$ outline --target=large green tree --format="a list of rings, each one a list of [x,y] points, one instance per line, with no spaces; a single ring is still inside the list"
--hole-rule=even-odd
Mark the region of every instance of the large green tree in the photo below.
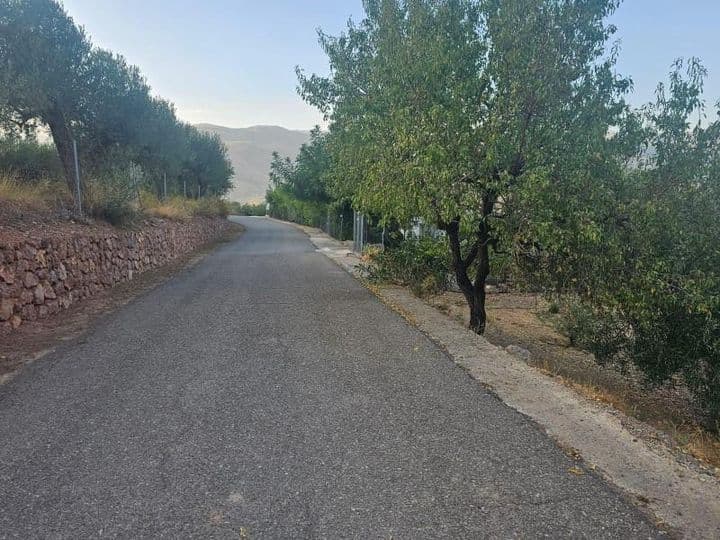
[[[200,131],[193,126],[185,125],[185,131],[189,146],[189,151],[184,163],[182,178],[188,190],[188,195],[199,198],[205,196],[223,196],[232,186],[231,179],[234,173],[233,167],[228,155],[227,149],[220,139],[218,135]]]
[[[77,141],[84,177],[102,183],[104,178],[122,176],[124,171],[142,169],[143,177],[158,194],[163,193],[165,184],[176,193],[182,193],[181,185],[189,187],[188,192],[194,196],[225,194],[231,185],[230,180],[233,173],[226,149],[219,139],[180,122],[171,103],[161,98],[153,97],[149,85],[137,67],[131,65],[120,55],[94,47],[57,0],[7,0],[0,3],[0,127],[6,135],[32,134],[37,126],[48,126],[59,155],[70,192],[75,194],[75,168],[72,141]],[[82,194],[89,193],[83,186]]]
[[[0,115],[4,129],[30,131],[38,121],[49,127],[64,169],[67,183],[74,193],[74,166],[72,142],[75,137],[76,120],[80,117],[85,89],[85,82],[91,46],[82,29],[77,26],[58,2],[43,0],[5,0],[0,5],[0,91]]]
[[[282,157],[277,152],[273,153],[270,171],[271,189],[281,188],[286,190],[299,200],[326,203],[331,201],[326,189],[325,177],[329,170],[330,160],[326,145],[326,134],[321,131],[321,127],[317,126],[310,131],[310,141],[302,145],[296,157],[292,160],[288,157]]]
[[[320,43],[330,60],[330,77],[300,75],[301,94],[325,113],[331,125],[328,145],[333,165],[329,177],[336,191],[351,196],[357,207],[405,222],[417,216],[447,232],[455,275],[470,308],[470,328],[481,334],[486,327],[485,284],[491,270],[492,253],[528,248],[535,240],[524,236],[524,221],[548,218],[531,205],[538,191],[552,189],[558,193],[579,180],[571,176],[604,151],[608,132],[623,108],[619,97],[629,84],[613,75],[613,55],[607,56],[604,47],[614,29],[604,22],[617,6],[616,0],[570,1],[560,0],[406,0],[365,0],[366,18],[337,38],[320,33]]]
[[[537,229],[543,248],[535,253],[541,284],[549,284],[572,300],[567,322],[571,337],[603,362],[633,363],[658,384],[682,375],[708,413],[712,428],[720,430],[720,254],[717,246],[720,230],[720,110],[714,110],[709,118],[701,95],[705,70],[695,59],[686,63],[678,62],[672,72],[669,84],[659,86],[656,100],[639,111],[628,111],[607,143],[613,147],[612,159],[603,166],[602,190],[565,192],[563,199],[549,194],[536,202],[544,208],[565,204],[575,210],[563,220],[555,219],[553,231]]]

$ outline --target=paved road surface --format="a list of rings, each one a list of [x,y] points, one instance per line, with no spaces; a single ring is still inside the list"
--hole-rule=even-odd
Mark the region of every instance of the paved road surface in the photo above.
[[[577,476],[567,471],[574,464],[532,423],[491,396],[423,336],[387,309],[350,277],[316,251],[301,232],[265,219],[245,218],[246,234],[208,256],[204,261],[100,321],[82,341],[67,344],[0,388],[0,537],[76,539],[86,537],[306,538],[573,537],[604,538],[652,537],[658,534],[628,502],[592,474]]]

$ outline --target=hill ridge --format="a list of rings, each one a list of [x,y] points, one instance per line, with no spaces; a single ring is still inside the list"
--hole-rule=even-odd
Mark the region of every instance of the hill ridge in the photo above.
[[[309,140],[309,131],[289,129],[281,126],[263,124],[240,128],[235,128],[204,122],[195,124],[196,128],[208,132],[217,134],[226,145],[235,170],[233,181],[234,187],[228,195],[228,199],[244,202],[256,202],[263,199],[268,185],[269,168],[272,157],[272,152],[276,151],[283,156],[295,157],[301,145]]]

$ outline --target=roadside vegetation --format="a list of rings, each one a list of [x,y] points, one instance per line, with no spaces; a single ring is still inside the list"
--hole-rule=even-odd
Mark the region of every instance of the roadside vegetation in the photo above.
[[[125,224],[142,215],[145,210],[170,217],[225,212],[218,200],[230,189],[233,170],[225,147],[218,137],[201,131],[178,120],[173,104],[154,95],[138,68],[128,64],[122,56],[93,45],[83,30],[66,13],[60,2],[53,0],[13,0],[0,4],[0,171],[4,198],[37,207],[57,209],[77,215],[81,205],[85,214],[115,224]],[[161,204],[148,205],[147,193],[163,200]],[[78,154],[79,186],[76,175],[75,146]],[[46,132],[52,143],[42,143]]]
[[[254,203],[243,203],[235,201],[231,201],[227,203],[229,213],[234,215],[245,216],[266,216],[266,202]]]
[[[451,284],[463,294],[470,328],[481,334],[487,329],[486,285],[501,281],[516,291],[541,292],[571,343],[592,353],[597,363],[642,374],[644,383],[654,388],[677,383],[690,390],[702,412],[705,429],[720,431],[720,214],[720,124],[717,106],[708,106],[702,94],[705,71],[699,59],[676,60],[670,67],[669,80],[658,85],[655,101],[636,109],[627,102],[633,79],[616,72],[619,51],[612,41],[615,28],[607,21],[620,3],[615,0],[577,3],[557,0],[464,0],[432,1],[368,0],[365,18],[335,37],[320,32],[319,39],[332,67],[328,77],[298,71],[300,95],[323,112],[329,128],[317,131],[295,160],[275,158],[267,200],[274,216],[320,227],[333,205],[356,209],[405,234],[404,240],[375,256],[370,264],[371,277],[410,286],[420,294],[432,294]],[[437,232],[430,238],[414,238],[410,232],[418,221]]]
[[[265,197],[269,207],[269,215],[304,225],[322,228],[335,237],[342,240],[352,237],[352,210],[349,199],[332,196],[324,177],[331,168],[331,160],[327,143],[328,135],[315,126],[310,135],[310,142],[303,145],[294,160],[274,153],[270,170],[270,186]]]

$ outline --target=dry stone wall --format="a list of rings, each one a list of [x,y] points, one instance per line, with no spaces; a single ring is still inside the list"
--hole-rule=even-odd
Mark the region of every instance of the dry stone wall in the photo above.
[[[151,220],[135,230],[122,231],[108,227],[91,228],[70,233],[39,234],[27,233],[19,237],[0,233],[0,333],[8,333],[25,323],[53,316],[77,302],[121,282],[131,280],[143,271],[161,266],[180,256],[191,252],[220,237],[236,226],[227,220],[216,218],[197,218],[186,222]]]

